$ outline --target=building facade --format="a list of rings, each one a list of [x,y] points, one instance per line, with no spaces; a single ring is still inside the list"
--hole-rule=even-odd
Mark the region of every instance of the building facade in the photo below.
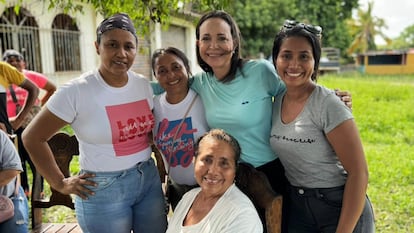
[[[409,74],[414,74],[414,49],[409,49],[405,50],[378,51],[370,51],[366,53],[362,54],[358,54],[356,58],[356,65],[359,71],[363,73],[370,74],[388,74],[392,75]]]
[[[68,15],[57,9],[48,9],[48,4],[38,0],[29,0],[19,3],[21,9],[17,15],[14,9],[19,0],[12,0],[0,5],[0,54],[9,49],[19,50],[25,58],[27,65],[27,69],[33,70],[43,73],[59,86],[63,83],[89,70],[94,69],[99,65],[99,58],[93,45],[96,38],[96,28],[103,19],[91,5],[83,4],[83,13],[79,12],[73,15]],[[195,48],[195,26],[192,22],[178,18],[173,18],[170,26],[165,29],[160,24],[154,24],[149,35],[139,36],[137,57],[131,69],[136,72],[142,74],[149,79],[153,79],[151,68],[151,54],[155,49],[168,46],[174,46],[186,53],[189,58],[193,72],[201,71],[196,62]]]

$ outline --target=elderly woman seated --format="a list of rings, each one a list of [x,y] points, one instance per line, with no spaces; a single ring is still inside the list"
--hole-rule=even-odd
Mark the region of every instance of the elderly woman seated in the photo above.
[[[263,232],[262,224],[254,206],[248,197],[236,187],[235,182],[237,164],[240,156],[240,147],[237,141],[232,136],[220,129],[213,129],[200,137],[196,146],[194,174],[199,187],[187,192],[177,206],[173,215],[169,222],[167,233],[182,232],[224,232],[247,233]]]

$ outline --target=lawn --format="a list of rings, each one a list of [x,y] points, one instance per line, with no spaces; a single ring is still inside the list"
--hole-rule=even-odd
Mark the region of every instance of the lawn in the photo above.
[[[363,76],[356,74],[338,76],[321,76],[318,83],[331,88],[338,88],[351,91],[353,99],[353,111],[363,143],[369,167],[370,177],[369,181],[368,194],[374,206],[377,232],[386,233],[409,233],[414,232],[414,202],[412,198],[414,191],[414,75],[404,76]]]
[[[384,233],[414,233],[414,202],[411,196],[414,192],[414,75],[400,76],[375,76],[361,75],[357,73],[349,73],[338,75],[326,75],[319,78],[319,83],[330,88],[338,88],[351,91],[353,99],[353,111],[364,146],[369,167],[370,175],[368,194],[373,204],[375,215],[377,232]],[[44,221],[67,221],[68,217],[74,219],[72,211],[55,208],[47,211]],[[74,171],[79,170],[74,167]]]

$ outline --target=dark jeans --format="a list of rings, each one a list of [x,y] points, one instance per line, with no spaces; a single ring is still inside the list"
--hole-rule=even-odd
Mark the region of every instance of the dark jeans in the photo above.
[[[278,158],[274,160],[256,168],[259,171],[263,172],[266,176],[273,190],[278,193],[282,195],[285,195],[287,186],[289,183],[285,175],[285,171],[283,166],[279,158]]]
[[[330,188],[312,189],[289,186],[287,198],[289,198],[289,215],[288,232],[291,233],[334,233],[336,230],[342,206],[342,202],[344,190],[344,186]],[[353,232],[356,233],[371,233],[375,232],[374,220],[372,206],[367,196],[366,198],[365,207],[357,224]]]

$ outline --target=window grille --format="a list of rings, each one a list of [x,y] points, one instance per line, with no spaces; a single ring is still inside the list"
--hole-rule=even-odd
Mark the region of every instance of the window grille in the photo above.
[[[31,70],[35,70],[42,73],[42,66],[40,56],[39,29],[35,19],[26,9],[22,8],[18,15],[15,14],[13,7],[11,7],[6,9],[1,16],[0,21],[0,33],[1,53],[8,49],[13,49],[18,51],[24,56],[26,63],[26,68]]]
[[[53,49],[55,60],[55,72],[64,71],[77,71],[81,70],[80,45],[79,39],[80,33],[73,19],[67,15],[63,14],[59,14],[54,19],[52,27]]]
[[[46,64],[54,64],[54,72],[81,71],[80,40],[80,33],[73,19],[69,16],[64,14],[60,14],[55,17],[50,28],[39,28],[36,20],[29,11],[22,7],[19,14],[15,14],[14,7],[8,7],[2,14],[0,18],[0,52],[2,53],[8,49],[13,49],[19,51],[24,57],[26,61],[26,68],[32,70],[43,73],[42,66],[42,60]],[[52,43],[45,41],[40,41],[40,38],[52,38]]]

